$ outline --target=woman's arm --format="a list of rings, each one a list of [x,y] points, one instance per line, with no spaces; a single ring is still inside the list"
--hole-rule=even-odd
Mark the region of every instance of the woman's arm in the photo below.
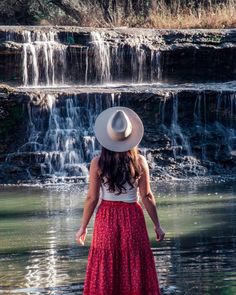
[[[87,196],[86,199],[84,203],[84,207],[82,219],[80,228],[76,235],[76,239],[78,243],[84,245],[84,241],[86,237],[87,231],[87,226],[93,213],[95,209],[99,199],[100,181],[98,175],[98,161],[99,157],[96,157],[91,160],[90,166],[89,185]]]
[[[157,235],[157,240],[160,241],[164,238],[165,234],[165,233],[161,227],[157,211],[155,198],[151,190],[150,185],[150,176],[148,164],[145,157],[141,155],[140,154],[140,159],[142,170],[142,174],[139,180],[139,191],[142,202],[144,205],[154,225],[154,228]]]

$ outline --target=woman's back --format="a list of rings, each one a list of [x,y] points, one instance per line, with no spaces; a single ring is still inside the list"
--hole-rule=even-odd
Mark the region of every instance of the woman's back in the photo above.
[[[118,191],[114,192],[110,192],[107,185],[103,183],[101,183],[100,192],[100,198],[104,200],[113,201],[121,201],[129,203],[137,202],[139,200],[138,185],[138,180],[137,178],[133,185],[135,187],[131,187],[131,185],[126,181],[125,185],[124,183],[124,188],[127,190],[121,193],[122,194],[118,194],[117,195]],[[139,165],[141,165],[142,161],[142,157],[141,155],[137,155]]]
[[[107,186],[103,184],[101,184],[101,196],[100,194],[101,199],[111,201],[120,201],[127,202],[129,203],[138,201],[138,187],[137,182],[135,183],[133,188],[126,182],[124,185],[125,189],[126,187],[126,192],[120,193],[122,194],[117,195],[114,193],[109,191]]]
[[[155,265],[154,257],[151,249],[142,206],[136,201],[139,195],[152,220],[156,230],[159,222],[156,210],[155,199],[150,189],[148,165],[145,158],[139,154],[137,147],[142,138],[144,128],[141,120],[135,112],[128,108],[119,106],[106,109],[97,118],[95,124],[95,135],[102,147],[101,155],[91,160],[90,169],[90,183],[83,214],[82,224],[77,237],[83,244],[87,225],[97,205],[101,190],[101,201],[95,216],[93,236],[89,253],[83,295],[90,295],[130,294],[142,295],[160,295],[159,285]],[[158,236],[163,238],[163,232],[157,229]],[[135,179],[134,187],[131,186]]]

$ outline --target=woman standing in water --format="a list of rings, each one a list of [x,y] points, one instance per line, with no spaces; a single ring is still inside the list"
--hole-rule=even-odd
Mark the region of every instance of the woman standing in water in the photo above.
[[[102,147],[101,155],[93,158],[90,167],[90,182],[87,197],[85,202],[81,226],[76,235],[77,242],[83,245],[87,234],[87,226],[98,203],[101,188],[101,202],[96,213],[92,241],[89,253],[83,295],[160,295],[160,291],[153,253],[152,253],[144,216],[143,210],[138,201],[140,197],[153,223],[157,241],[162,241],[165,235],[159,221],[154,197],[150,187],[150,181],[149,168],[145,157],[139,154],[137,147],[143,136],[144,129],[142,121],[134,111],[125,107],[111,107],[102,112],[97,118],[95,124],[95,135]]]

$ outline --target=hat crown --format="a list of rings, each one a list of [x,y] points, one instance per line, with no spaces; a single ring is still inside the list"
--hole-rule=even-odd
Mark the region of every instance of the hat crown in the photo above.
[[[138,145],[143,137],[144,129],[143,123],[137,113],[135,113],[132,109],[122,106],[113,106],[102,111],[97,118],[95,122],[94,130],[97,141],[104,147],[109,150],[117,152],[122,152],[127,151]]]
[[[127,138],[132,132],[132,125],[129,118],[123,110],[116,110],[110,118],[109,118],[107,126],[107,131],[110,137],[114,140],[123,140]]]

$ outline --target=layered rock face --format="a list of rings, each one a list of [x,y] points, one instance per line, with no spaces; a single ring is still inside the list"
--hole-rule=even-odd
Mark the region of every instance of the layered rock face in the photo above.
[[[168,31],[127,29],[99,30],[76,28],[57,28],[37,27],[31,28],[1,27],[0,32],[0,80],[14,87],[2,86],[0,93],[0,183],[8,183],[58,181],[76,181],[80,179],[87,179],[89,163],[100,147],[94,136],[93,127],[97,115],[103,110],[112,106],[127,106],[137,112],[143,121],[146,132],[140,144],[140,151],[147,157],[153,178],[180,178],[192,176],[235,174],[236,148],[236,83],[230,81],[235,79],[235,47],[235,30],[207,31]]]

